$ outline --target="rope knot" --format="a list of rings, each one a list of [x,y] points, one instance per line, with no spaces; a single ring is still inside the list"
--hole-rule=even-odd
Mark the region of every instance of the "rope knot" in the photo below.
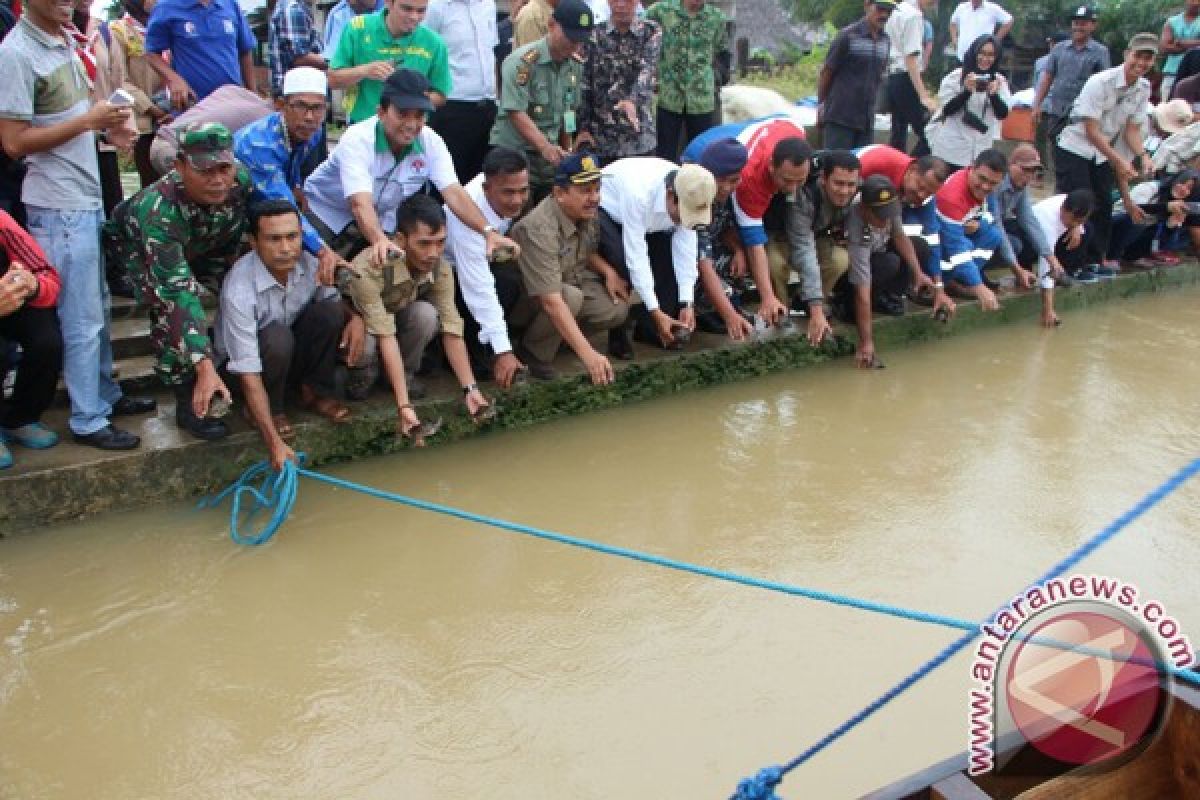
[[[784,771],[779,765],[762,768],[753,778],[745,778],[739,783],[735,794],[730,800],[782,800],[773,791],[780,784],[784,776]]]

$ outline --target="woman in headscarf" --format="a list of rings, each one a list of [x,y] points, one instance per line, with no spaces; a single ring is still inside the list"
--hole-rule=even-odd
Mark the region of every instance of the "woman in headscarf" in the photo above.
[[[1132,188],[1130,194],[1137,207],[1133,214],[1120,200],[1114,206],[1112,231],[1107,259],[1134,262],[1136,266],[1147,268],[1178,265],[1182,259],[1173,251],[1200,243],[1200,215],[1188,210],[1196,206],[1190,202],[1200,183],[1200,174],[1190,168],[1176,174],[1162,179],[1142,182]],[[1156,241],[1160,244],[1157,250],[1153,247]]]
[[[125,14],[108,25],[111,36],[109,71],[112,86],[122,88],[133,97],[134,119],[139,133],[134,145],[134,159],[143,188],[156,179],[157,174],[151,165],[149,153],[156,126],[167,119],[167,111],[154,100],[156,95],[162,96],[163,86],[161,78],[148,63],[145,49],[146,23],[158,0],[123,0]]]
[[[926,131],[932,154],[941,158],[955,171],[971,164],[979,153],[991,147],[1000,134],[1001,121],[1008,115],[1012,95],[1006,79],[997,69],[1001,49],[999,41],[993,35],[982,35],[971,44],[964,57],[963,65],[946,75],[940,86],[938,98],[941,106],[932,123],[933,132]]]

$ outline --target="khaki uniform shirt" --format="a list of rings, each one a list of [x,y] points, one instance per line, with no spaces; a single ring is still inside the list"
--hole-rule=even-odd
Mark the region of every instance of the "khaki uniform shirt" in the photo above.
[[[530,0],[519,12],[514,21],[514,31],[513,44],[514,48],[518,48],[544,37],[548,31],[548,23],[554,11],[545,0]]]
[[[490,144],[506,146],[524,152],[530,160],[532,181],[536,183],[548,183],[553,177],[553,168],[518,132],[509,119],[509,112],[524,112],[550,143],[557,144],[562,130],[573,136],[579,128],[575,116],[582,101],[583,65],[573,57],[556,64],[550,57],[547,39],[543,39],[517,49],[504,60],[502,68],[502,89],[498,114],[490,135]]]
[[[1063,149],[1095,163],[1104,163],[1108,159],[1086,138],[1084,119],[1097,120],[1102,135],[1116,148],[1130,120],[1142,125],[1147,119],[1146,106],[1151,94],[1150,82],[1141,77],[1132,85],[1126,84],[1123,63],[1115,67],[1097,73],[1087,80],[1070,112],[1070,123],[1060,135],[1058,143]]]
[[[339,287],[363,317],[368,333],[378,336],[396,336],[395,314],[417,300],[424,300],[432,304],[438,313],[440,332],[463,336],[464,325],[455,303],[455,286],[452,267],[442,258],[431,272],[414,276],[407,267],[404,257],[395,255],[379,268],[371,264],[369,248],[355,258],[352,264],[353,269],[343,272]]]
[[[595,250],[597,234],[595,222],[591,220],[577,223],[567,218],[553,196],[548,196],[532,211],[514,225],[511,235],[521,248],[518,264],[526,293],[531,296],[559,293],[564,283],[581,288],[588,272],[587,259]]]

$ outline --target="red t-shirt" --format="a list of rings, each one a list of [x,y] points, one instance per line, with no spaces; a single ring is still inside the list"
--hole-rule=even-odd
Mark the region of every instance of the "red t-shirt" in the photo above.
[[[940,216],[957,223],[961,223],[970,216],[977,216],[980,209],[984,205],[971,194],[967,181],[969,169],[965,168],[957,171],[948,178],[936,195],[937,208]]]
[[[886,145],[871,145],[856,151],[861,165],[861,178],[865,179],[873,175],[881,174],[888,178],[898,190],[902,189],[904,175],[911,164],[917,160],[901,151]]]
[[[787,119],[776,119],[759,126],[747,129],[745,138],[739,134],[738,138],[748,149],[748,161],[741,174],[741,179],[734,194],[734,206],[738,225],[744,227],[759,225],[777,190],[770,174],[772,157],[777,143],[786,138],[806,138],[803,128]]]

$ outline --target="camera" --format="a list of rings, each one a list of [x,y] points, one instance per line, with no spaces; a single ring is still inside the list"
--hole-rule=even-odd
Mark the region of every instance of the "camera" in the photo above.
[[[976,91],[981,92],[986,91],[988,87],[989,81],[988,77],[977,77],[975,83]]]

